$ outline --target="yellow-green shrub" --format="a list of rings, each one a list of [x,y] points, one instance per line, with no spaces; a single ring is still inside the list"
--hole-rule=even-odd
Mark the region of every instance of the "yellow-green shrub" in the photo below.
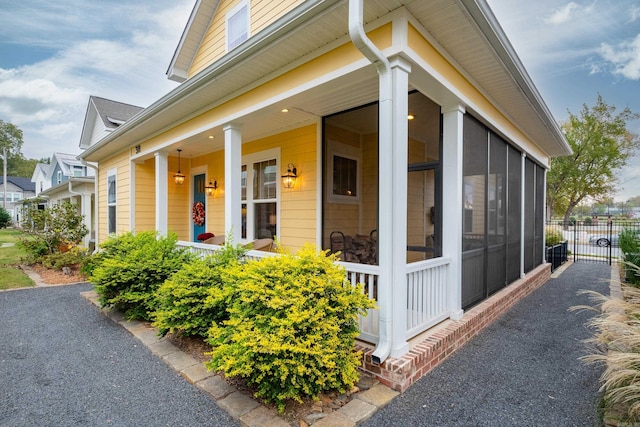
[[[158,307],[154,315],[154,326],[158,328],[160,334],[164,335],[168,332],[181,334],[189,336],[206,336],[208,330],[214,322],[219,323],[228,318],[225,302],[220,299],[207,299],[212,288],[222,288],[224,284],[221,275],[223,267],[237,264],[246,251],[239,245],[235,247],[228,243],[223,248],[205,259],[196,259],[185,265],[159,287],[156,293]]]
[[[357,380],[360,355],[353,349],[358,332],[357,314],[363,314],[375,304],[364,295],[361,286],[353,287],[345,281],[345,270],[334,263],[336,258],[307,245],[296,255],[284,254],[230,267],[224,273],[225,288],[218,291],[212,290],[211,301],[224,301],[228,305],[229,319],[221,324],[212,324],[207,341],[212,345],[212,360],[206,365],[211,369],[224,372],[226,376],[241,376],[257,388],[256,395],[276,404],[281,411],[287,398],[301,402],[303,396],[314,397],[323,390],[348,390]]]

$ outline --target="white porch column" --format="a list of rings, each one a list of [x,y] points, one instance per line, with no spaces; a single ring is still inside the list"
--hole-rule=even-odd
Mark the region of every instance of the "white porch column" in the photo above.
[[[463,120],[465,109],[462,104],[442,107],[443,121],[443,149],[441,162],[443,174],[442,181],[442,248],[443,256],[452,259],[449,268],[449,301],[450,319],[459,320],[463,316],[462,303],[462,242],[463,194]]]
[[[155,211],[156,223],[156,229],[160,235],[165,236],[168,234],[168,156],[166,152],[154,152],[155,160],[155,179],[156,207]]]
[[[395,57],[390,60],[392,81],[392,96],[393,102],[391,146],[392,152],[392,175],[380,172],[381,179],[391,179],[392,183],[391,198],[391,204],[380,203],[380,215],[390,205],[392,214],[392,234],[391,238],[392,256],[392,299],[393,303],[392,320],[393,324],[391,357],[397,358],[402,356],[408,352],[409,346],[406,339],[407,323],[407,280],[406,276],[407,250],[407,200],[408,168],[408,78],[411,68],[410,64],[401,57]]]
[[[83,215],[83,222],[89,232],[87,234],[83,239],[83,245],[87,248],[89,248],[91,237],[92,239],[91,232],[93,229],[93,224],[91,212],[92,210],[92,197],[91,193],[83,192],[80,197],[81,197],[81,215]]]
[[[225,144],[224,152],[225,162],[225,186],[224,191],[225,213],[225,232],[227,235],[232,234],[229,240],[232,245],[241,239],[242,224],[241,209],[241,176],[242,142],[241,127],[234,124],[228,124],[224,126]]]

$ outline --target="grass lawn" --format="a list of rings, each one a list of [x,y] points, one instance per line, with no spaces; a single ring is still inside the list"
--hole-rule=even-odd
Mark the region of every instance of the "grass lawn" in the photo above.
[[[0,290],[34,286],[33,281],[20,269],[17,266],[26,255],[25,251],[17,246],[10,246],[6,247],[0,247]],[[16,243],[23,234],[21,231],[13,229],[0,229],[0,244],[9,243]]]

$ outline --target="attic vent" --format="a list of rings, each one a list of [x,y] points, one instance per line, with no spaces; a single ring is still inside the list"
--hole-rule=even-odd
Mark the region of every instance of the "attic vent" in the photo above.
[[[122,120],[110,117],[111,116],[107,116],[107,120],[112,123],[116,125],[117,126],[121,125],[121,124],[125,123],[125,120]]]

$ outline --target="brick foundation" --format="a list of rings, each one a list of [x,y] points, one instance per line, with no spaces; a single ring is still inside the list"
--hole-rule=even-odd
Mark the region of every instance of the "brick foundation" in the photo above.
[[[382,383],[393,389],[402,393],[408,389],[410,385],[423,376],[480,332],[508,310],[517,302],[545,283],[551,277],[550,264],[542,264],[524,277],[518,280],[467,311],[459,321],[448,321],[445,327],[435,329],[432,333],[427,332],[423,334],[425,338],[411,349],[406,355],[399,359],[387,358],[382,364],[377,365],[372,362],[373,349],[359,348],[363,353],[363,359],[362,370],[374,376]]]

